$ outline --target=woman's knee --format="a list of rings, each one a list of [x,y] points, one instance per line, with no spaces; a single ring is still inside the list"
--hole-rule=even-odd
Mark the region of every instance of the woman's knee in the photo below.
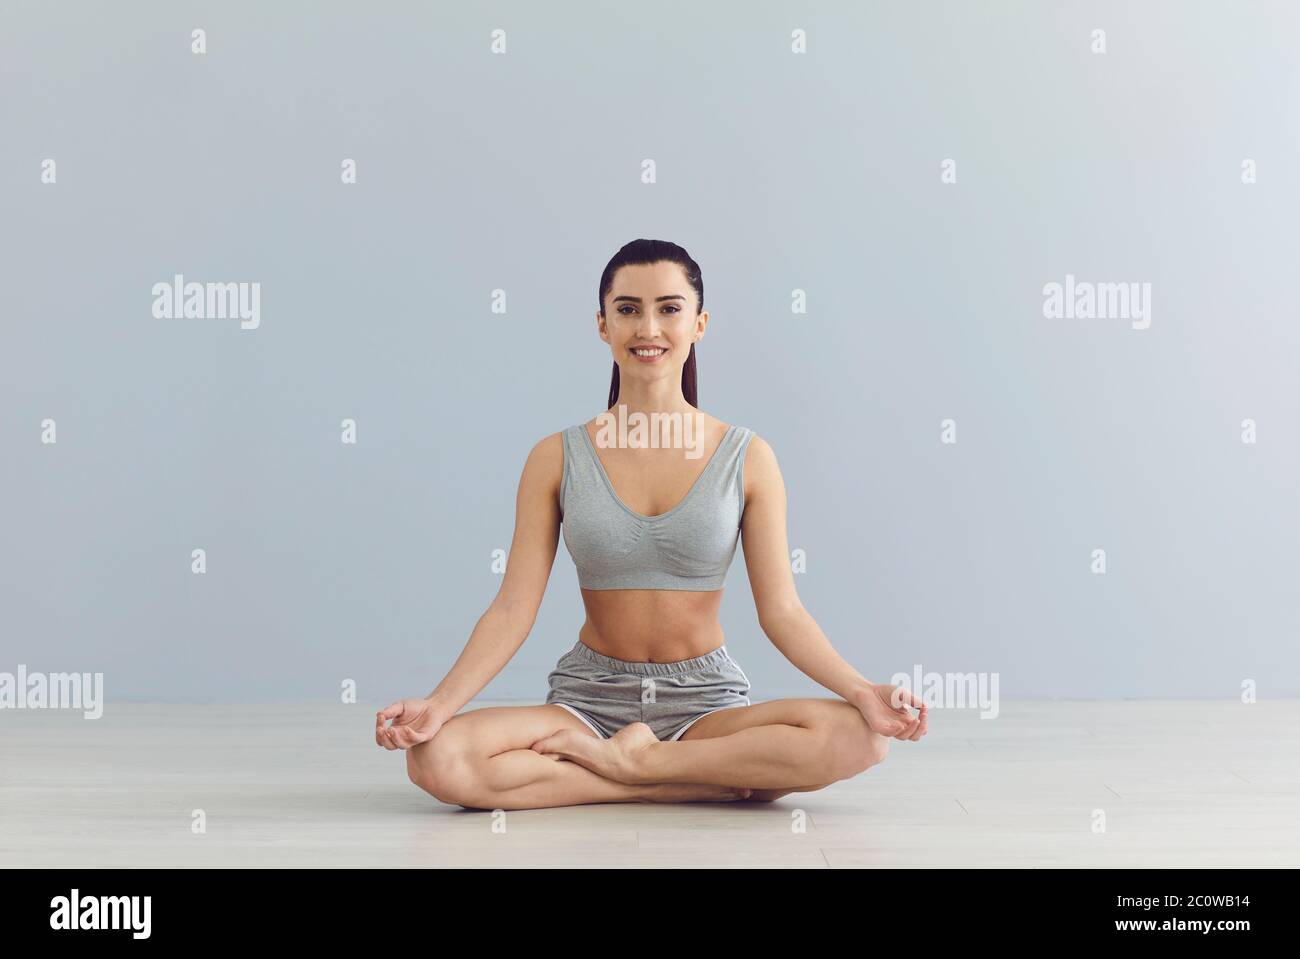
[[[465,734],[450,722],[442,727],[434,737],[407,750],[407,762],[408,776],[412,782],[441,802],[475,808],[479,798],[478,777],[469,743]]]
[[[871,729],[858,709],[847,702],[836,703],[831,720],[827,724],[827,753],[829,770],[836,781],[853,777],[882,762],[888,754],[889,739]]]

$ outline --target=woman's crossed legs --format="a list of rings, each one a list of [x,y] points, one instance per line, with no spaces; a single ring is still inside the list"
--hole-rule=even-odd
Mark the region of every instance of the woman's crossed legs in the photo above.
[[[791,792],[815,790],[856,775],[885,759],[889,740],[871,730],[856,707],[838,698],[780,700],[722,709],[697,719],[677,741],[659,741],[645,723],[632,723],[607,740],[600,739],[583,722],[560,706],[487,707],[454,716],[428,741],[406,751],[410,780],[443,802],[472,808],[521,809],[610,802],[770,801]]]

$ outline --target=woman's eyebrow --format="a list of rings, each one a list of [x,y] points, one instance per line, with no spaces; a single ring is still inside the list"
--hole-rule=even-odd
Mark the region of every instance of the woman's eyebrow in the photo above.
[[[612,302],[628,301],[638,303],[642,302],[641,298],[628,295],[621,295],[613,298]],[[672,294],[656,297],[655,300],[657,302],[674,299],[685,300],[684,296],[680,294]]]

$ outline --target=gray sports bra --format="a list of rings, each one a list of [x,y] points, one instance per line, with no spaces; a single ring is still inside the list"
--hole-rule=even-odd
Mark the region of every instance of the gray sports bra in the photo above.
[[[752,430],[732,424],[697,480],[681,502],[665,513],[650,517],[630,509],[617,497],[584,424],[578,424],[563,431],[564,465],[560,496],[564,542],[576,565],[580,587],[593,590],[640,589],[711,591],[721,589],[737,545],[743,508],[743,461]]]

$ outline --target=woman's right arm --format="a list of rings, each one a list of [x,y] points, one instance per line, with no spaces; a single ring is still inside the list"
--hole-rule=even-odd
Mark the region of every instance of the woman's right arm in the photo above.
[[[452,668],[432,692],[422,700],[402,700],[377,713],[376,742],[390,749],[405,749],[431,738],[440,727],[485,687],[518,651],[533,625],[542,600],[557,549],[560,525],[559,490],[563,468],[562,434],[556,433],[541,440],[530,452],[522,472],[517,493],[515,527],[503,580],[495,598],[479,619],[467,643]],[[392,727],[383,726],[387,719],[393,719]]]

